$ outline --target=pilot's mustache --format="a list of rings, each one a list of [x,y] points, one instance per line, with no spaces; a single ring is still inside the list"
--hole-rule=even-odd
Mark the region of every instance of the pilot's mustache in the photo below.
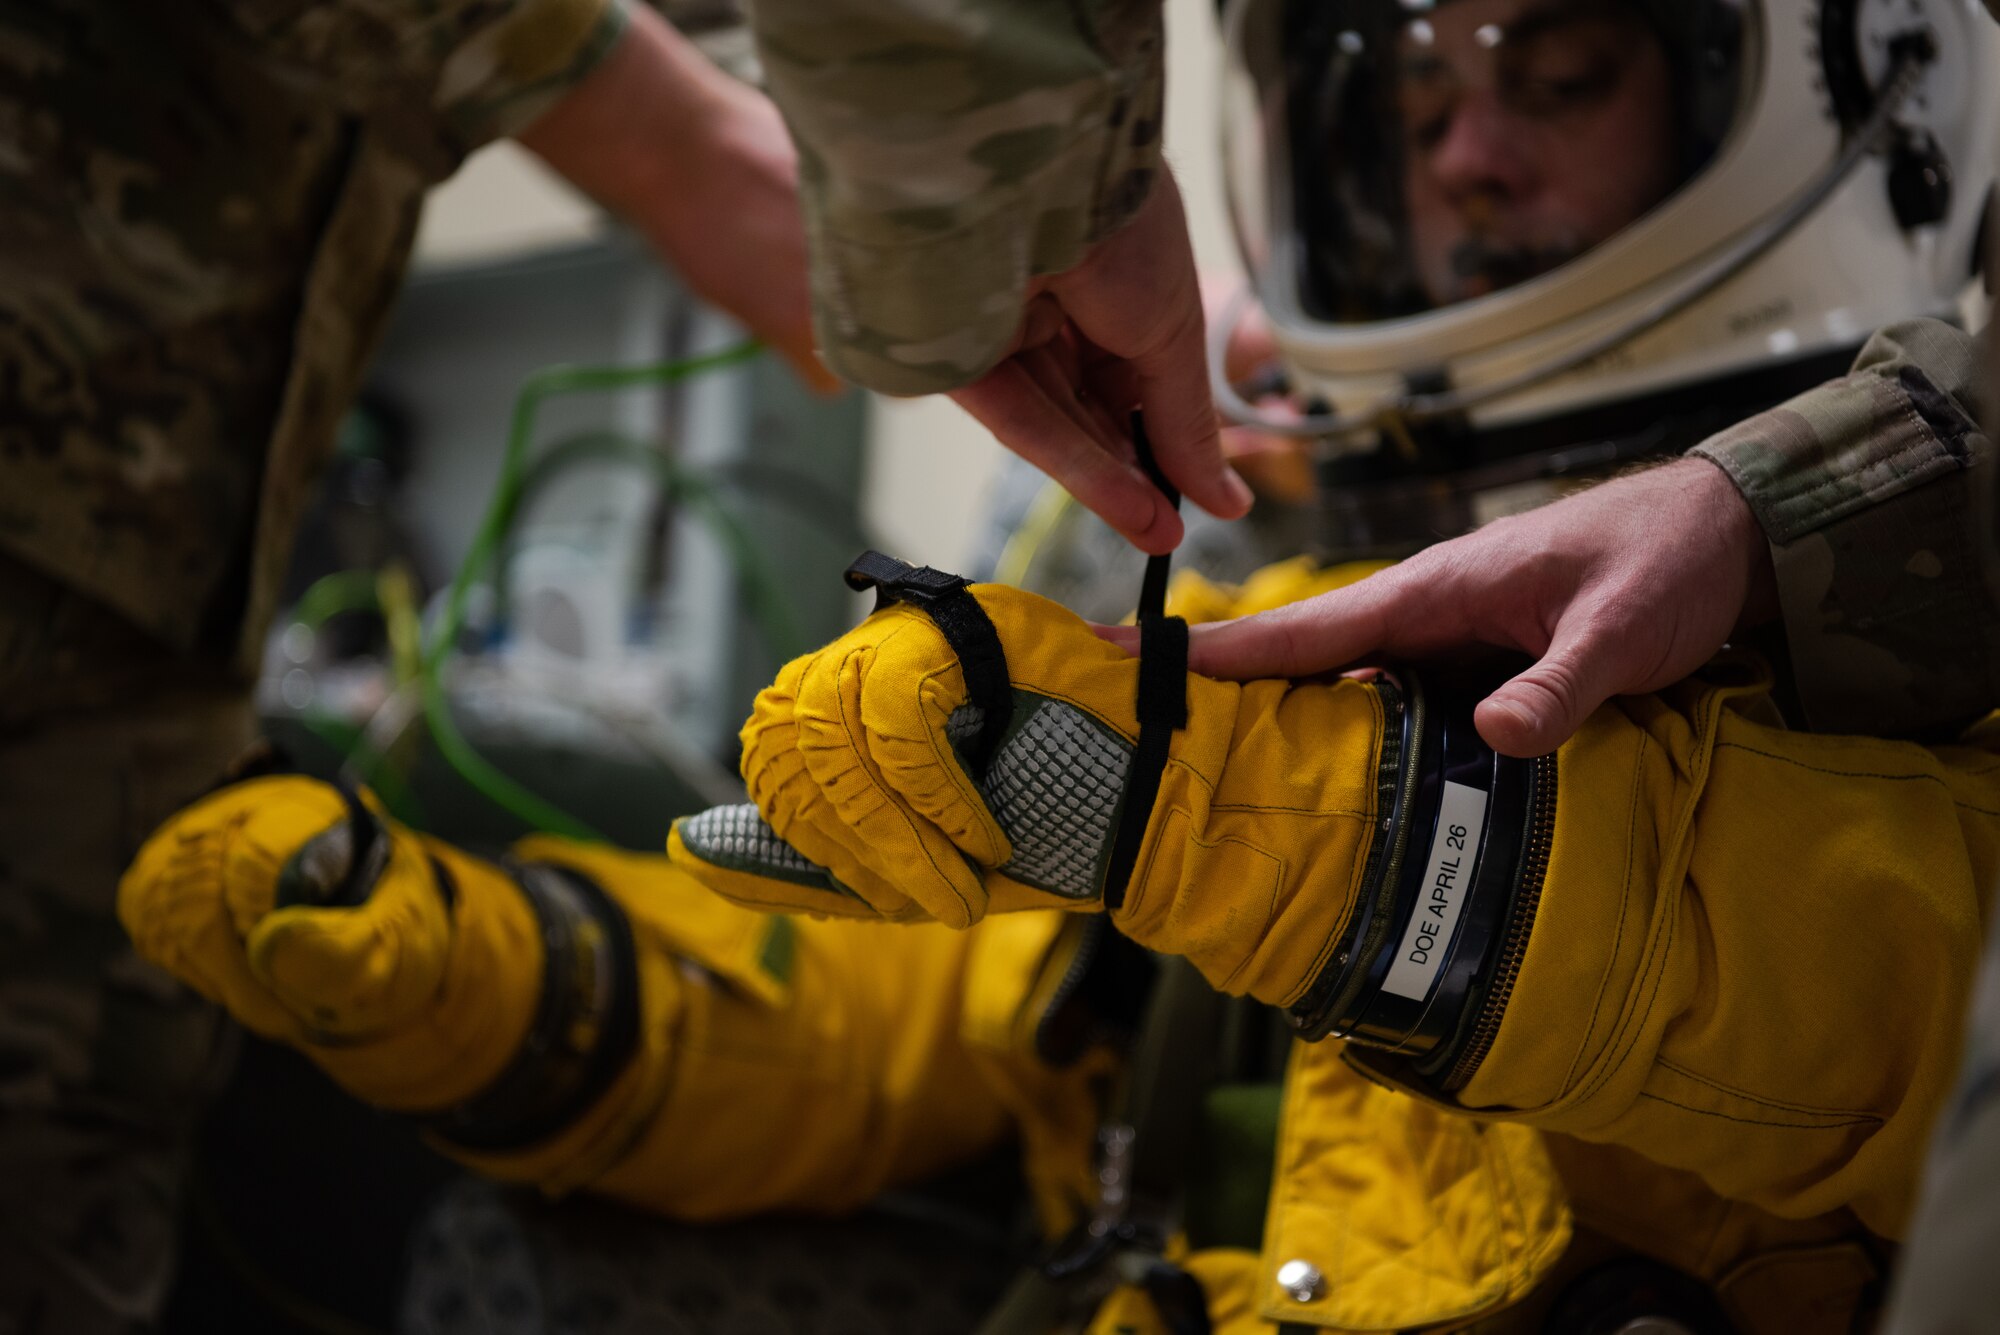
[[[1465,285],[1472,286],[1476,279],[1485,290],[1501,290],[1550,271],[1582,254],[1589,247],[1578,237],[1545,243],[1504,242],[1496,238],[1475,235],[1462,240],[1453,247],[1450,256],[1451,272]]]

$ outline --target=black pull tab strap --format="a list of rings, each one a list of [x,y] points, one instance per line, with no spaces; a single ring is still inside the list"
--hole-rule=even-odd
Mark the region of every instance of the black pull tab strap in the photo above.
[[[976,778],[983,778],[993,753],[1008,728],[1014,703],[1003,646],[990,618],[969,591],[969,580],[925,566],[916,567],[871,549],[858,556],[844,574],[847,585],[858,592],[873,588],[877,595],[875,611],[902,601],[923,610],[940,630],[958,660],[965,677],[969,703],[983,711],[979,732],[959,746]]]
[[[1171,555],[1149,558],[1137,612],[1141,639],[1136,709],[1140,730],[1105,882],[1105,902],[1108,910],[1121,907],[1154,806],[1173,734],[1187,725],[1188,628],[1182,619],[1163,615]],[[1177,510],[1181,497],[1157,466],[1140,414],[1135,412],[1131,418],[1132,435],[1140,464]]]
[[[1146,621],[1163,617],[1171,559],[1171,553],[1150,556],[1144,573],[1140,598],[1137,608],[1137,619],[1142,626]],[[1181,495],[1159,467],[1144,427],[1142,415],[1135,411],[1131,418],[1131,429],[1138,460],[1143,471],[1176,510],[1180,509]]]

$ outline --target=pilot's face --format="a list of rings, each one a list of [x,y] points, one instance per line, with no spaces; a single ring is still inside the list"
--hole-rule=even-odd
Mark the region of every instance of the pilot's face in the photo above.
[[[1438,306],[1483,295],[1546,272],[1591,248],[1633,221],[1672,191],[1680,178],[1671,69],[1656,33],[1624,0],[1452,0],[1403,25],[1398,45],[1398,95],[1404,128],[1407,200],[1420,280]]]

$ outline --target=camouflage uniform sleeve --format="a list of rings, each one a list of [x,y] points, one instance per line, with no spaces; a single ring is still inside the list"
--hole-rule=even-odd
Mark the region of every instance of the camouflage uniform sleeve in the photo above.
[[[1691,451],[1723,467],[1744,495],[1769,539],[1799,702],[1811,727],[1825,731],[1901,736],[1959,726],[2000,705],[2000,601],[1984,575],[1992,521],[1992,442],[1979,426],[1992,406],[1978,339],[1939,321],[1912,321],[1885,328],[1867,343],[1851,373],[1716,435]]]
[[[801,156],[801,193],[813,258],[813,296],[821,355],[838,374],[893,395],[939,392],[974,380],[1002,358],[1017,329],[1029,278],[1072,268],[1095,242],[1131,218],[1157,173],[1163,84],[1160,0],[756,0],[751,14],[770,92],[786,115]]]
[[[419,114],[397,119],[426,144],[407,147],[443,152],[448,166],[485,143],[519,131],[548,110],[611,50],[625,26],[627,0],[207,0],[221,19],[244,36],[262,59],[311,85],[331,102],[362,116],[406,109]]]

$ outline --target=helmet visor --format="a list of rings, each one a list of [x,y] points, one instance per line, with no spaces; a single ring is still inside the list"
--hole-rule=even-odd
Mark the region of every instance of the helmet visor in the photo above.
[[[1228,159],[1239,234],[1261,290],[1290,285],[1300,313],[1320,323],[1354,324],[1416,315],[1479,299],[1550,272],[1601,245],[1648,214],[1705,168],[1727,136],[1742,104],[1744,21],[1741,0],[1236,0],[1229,13]]]

